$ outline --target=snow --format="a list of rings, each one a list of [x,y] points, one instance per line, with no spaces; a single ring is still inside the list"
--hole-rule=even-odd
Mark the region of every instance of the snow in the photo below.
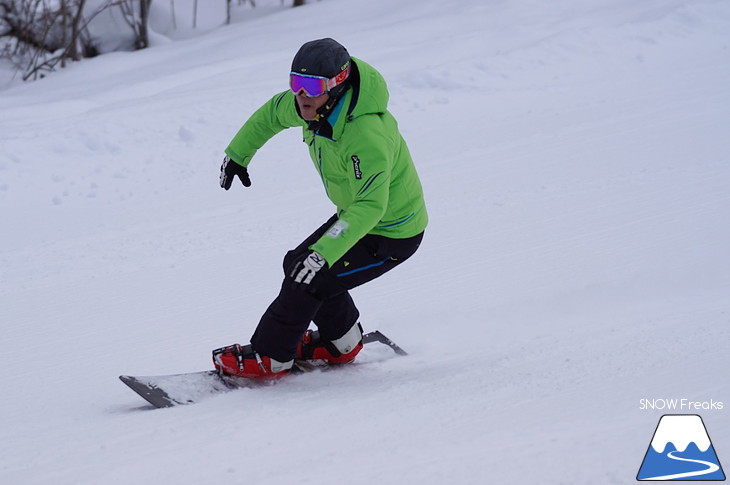
[[[723,407],[700,412],[721,462],[730,457],[730,351],[730,140],[730,3],[720,0],[485,1],[481,0],[324,0],[296,9],[283,9],[133,53],[114,53],[77,63],[42,80],[0,90],[0,367],[2,374],[0,483],[46,484],[211,483],[421,483],[608,484],[633,482],[659,418],[668,411],[639,409],[640,399],[668,398],[723,402]],[[192,405],[154,411],[116,379],[118,375],[172,374],[210,369],[210,349],[246,340],[279,288],[282,255],[333,213],[296,129],[280,134],[261,150],[251,166],[252,188],[219,189],[218,172],[225,146],[247,116],[286,84],[290,60],[303,41],[331,35],[384,74],[391,92],[391,106],[422,176],[431,219],[422,248],[407,264],[354,292],[366,330],[380,329],[411,354],[334,373],[314,373],[267,388],[236,391]]]

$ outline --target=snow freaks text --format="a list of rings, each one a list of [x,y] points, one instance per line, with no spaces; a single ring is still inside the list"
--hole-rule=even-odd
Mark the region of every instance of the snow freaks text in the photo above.
[[[658,410],[681,411],[719,410],[723,409],[724,405],[722,401],[708,400],[710,401],[695,401],[683,398],[670,398],[672,399],[660,398],[656,399],[642,398],[639,402],[639,410]]]

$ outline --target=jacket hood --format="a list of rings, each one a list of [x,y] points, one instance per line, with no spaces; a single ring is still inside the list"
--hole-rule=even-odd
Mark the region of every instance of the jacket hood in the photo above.
[[[389,95],[386,83],[382,75],[374,68],[365,62],[356,58],[352,58],[354,64],[357,70],[357,76],[359,79],[354,84],[354,88],[353,97],[356,97],[354,108],[350,110],[350,118],[355,118],[362,115],[369,114],[377,114],[386,112],[389,98]]]
[[[386,112],[389,96],[385,80],[377,70],[368,64],[356,58],[352,58],[353,64],[353,71],[350,76],[351,81],[350,85],[342,98],[326,117],[326,123],[318,123],[314,126],[311,121],[307,127],[318,135],[335,140],[339,140],[347,123],[361,116],[371,114],[382,114]]]

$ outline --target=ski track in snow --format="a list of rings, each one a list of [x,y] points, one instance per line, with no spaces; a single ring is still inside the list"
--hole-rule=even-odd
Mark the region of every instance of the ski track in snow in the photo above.
[[[639,411],[640,398],[685,397],[728,402],[730,319],[730,144],[726,134],[730,119],[730,2],[710,0],[619,0],[538,2],[325,0],[134,53],[117,53],[78,63],[41,81],[0,90],[0,340],[3,398],[0,404],[0,483],[59,484],[197,483],[321,483],[323,477],[339,477],[351,484],[406,483],[618,484],[632,482],[661,411]],[[410,353],[408,357],[376,362],[335,373],[313,373],[269,388],[236,391],[189,406],[154,411],[117,380],[118,374],[157,375],[209,369],[211,349],[247,339],[280,285],[282,256],[333,212],[296,129],[280,134],[260,150],[251,166],[252,188],[223,191],[217,186],[222,150],[247,116],[286,84],[286,71],[300,43],[327,34],[384,73],[391,92],[390,103],[422,176],[431,220],[422,248],[407,265],[354,292],[366,330],[380,329]],[[702,411],[721,460],[730,448],[730,419],[725,411]]]

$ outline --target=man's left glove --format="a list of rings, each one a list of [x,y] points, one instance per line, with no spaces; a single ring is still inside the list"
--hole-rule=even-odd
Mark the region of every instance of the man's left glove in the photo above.
[[[229,190],[235,176],[238,176],[244,186],[249,188],[251,185],[251,181],[248,174],[247,168],[233,161],[230,157],[226,156],[223,161],[221,167],[220,182],[220,186],[226,190]]]
[[[293,269],[290,274],[290,276],[296,284],[309,285],[318,272],[320,270],[327,264],[325,259],[322,255],[315,251],[312,251],[294,264]]]

